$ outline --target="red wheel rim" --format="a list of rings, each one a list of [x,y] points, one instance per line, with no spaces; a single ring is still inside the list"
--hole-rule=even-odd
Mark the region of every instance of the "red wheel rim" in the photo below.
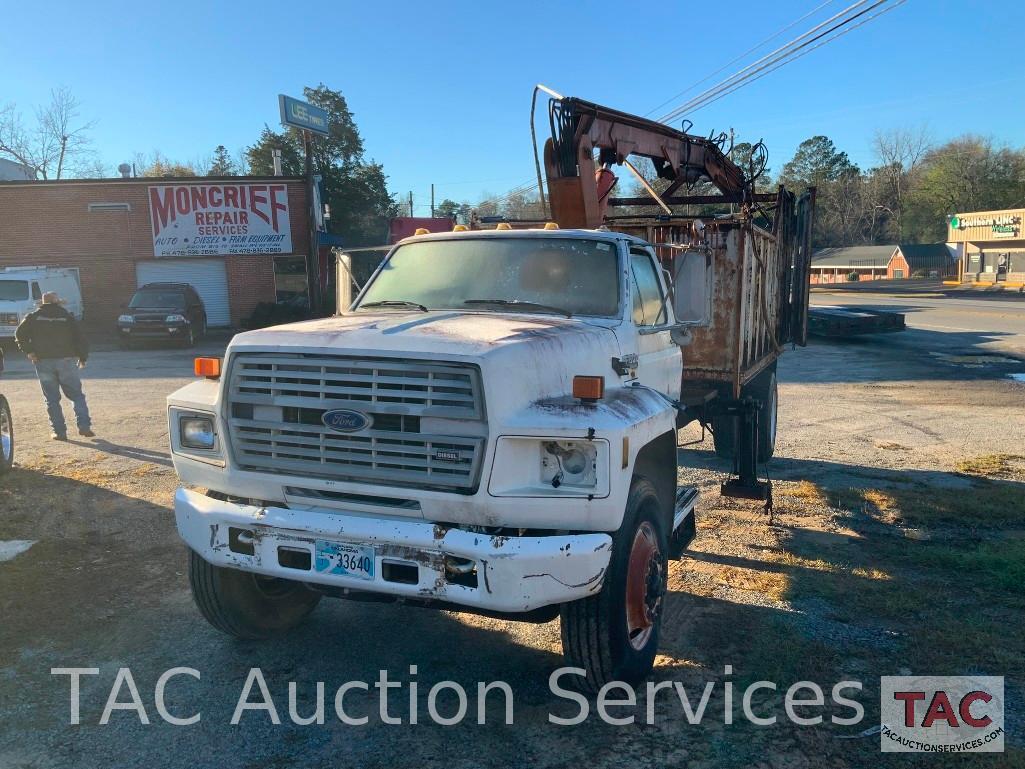
[[[661,607],[664,590],[661,556],[655,532],[651,524],[645,520],[638,528],[631,549],[628,567],[626,593],[626,613],[628,640],[635,650],[642,650],[648,643]]]

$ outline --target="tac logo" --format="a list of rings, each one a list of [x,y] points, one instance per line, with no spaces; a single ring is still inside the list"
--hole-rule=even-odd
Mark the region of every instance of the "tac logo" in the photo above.
[[[886,752],[1002,752],[1004,748],[1004,677],[990,676],[940,676],[928,677],[906,676],[883,676],[881,680],[881,751]]]
[[[323,412],[321,419],[323,424],[330,429],[338,432],[347,433],[355,432],[367,428],[371,423],[370,417],[359,412],[346,409],[336,409]]]

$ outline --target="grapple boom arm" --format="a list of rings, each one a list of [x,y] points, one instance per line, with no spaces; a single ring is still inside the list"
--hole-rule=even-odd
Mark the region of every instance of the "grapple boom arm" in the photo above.
[[[593,228],[602,225],[605,197],[600,193],[593,160],[594,149],[599,149],[599,165],[620,165],[632,155],[650,159],[660,177],[672,183],[663,193],[666,198],[682,185],[707,178],[727,197],[742,203],[751,187],[743,171],[726,156],[715,141],[676,130],[663,124],[573,97],[552,100],[550,106],[552,137],[545,144],[545,167],[553,216],[560,226]]]

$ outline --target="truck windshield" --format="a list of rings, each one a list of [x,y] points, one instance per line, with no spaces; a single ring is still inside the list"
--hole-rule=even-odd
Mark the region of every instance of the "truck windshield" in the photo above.
[[[490,237],[428,241],[407,244],[396,249],[366,291],[357,310],[365,311],[427,309],[521,312],[558,315],[613,316],[618,315],[619,285],[615,244],[603,241],[562,238],[494,238]]]
[[[15,280],[0,280],[0,301],[19,301],[29,299],[29,287],[27,281]]]
[[[141,308],[180,308],[184,307],[184,296],[181,291],[153,290],[138,291],[130,302],[129,307],[134,309]]]

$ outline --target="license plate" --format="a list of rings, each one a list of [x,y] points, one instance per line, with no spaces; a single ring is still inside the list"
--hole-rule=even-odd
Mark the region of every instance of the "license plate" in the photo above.
[[[375,551],[372,547],[319,540],[316,542],[315,569],[318,573],[349,576],[367,580],[374,579]]]

